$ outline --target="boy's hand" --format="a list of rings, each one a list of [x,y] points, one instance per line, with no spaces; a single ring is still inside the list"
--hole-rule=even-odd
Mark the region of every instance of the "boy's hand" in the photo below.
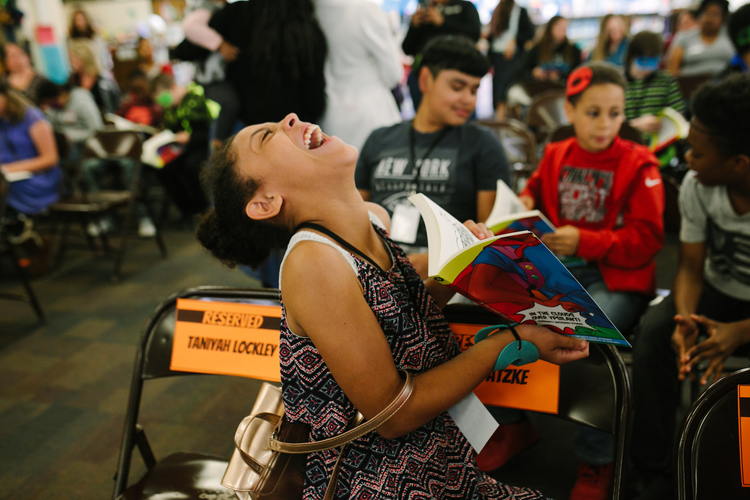
[[[426,17],[426,22],[427,22],[436,26],[442,26],[445,20],[444,16],[435,8],[431,6],[431,7],[427,9],[428,13]]]
[[[239,48],[228,42],[224,39],[218,49],[218,50],[225,61],[232,62],[236,59],[239,54]]]
[[[554,233],[548,233],[542,236],[542,240],[553,253],[562,256],[574,256],[577,251],[580,239],[580,233],[579,229],[573,226],[567,225],[561,227]]]
[[[704,360],[710,360],[708,367],[700,381],[703,386],[708,382],[709,377],[713,377],[712,383],[720,378],[725,360],[740,346],[748,342],[749,333],[746,325],[741,323],[721,323],[710,319],[702,315],[698,316],[693,314],[690,318],[697,323],[701,324],[706,328],[709,338],[694,346],[687,352],[686,370],[690,370]]]
[[[426,22],[428,15],[427,9],[420,8],[412,16],[411,21],[411,25],[417,27]]]
[[[186,144],[189,142],[190,138],[190,133],[186,131],[182,131],[175,134],[175,141],[180,144]]]
[[[633,127],[643,132],[651,133],[655,133],[660,130],[662,125],[660,120],[652,114],[648,114],[632,120],[631,119],[630,123]]]
[[[475,236],[481,240],[484,239],[489,238],[494,236],[494,233],[487,228],[484,223],[477,223],[472,220],[468,220],[463,223]]]
[[[539,351],[540,359],[554,364],[561,365],[573,361],[585,358],[589,355],[589,345],[587,341],[566,335],[562,335],[554,332],[545,327],[534,325],[522,325],[515,326],[515,328],[521,339],[533,343]]]
[[[535,202],[533,198],[529,196],[520,196],[519,198],[524,205],[525,205],[527,210],[533,210],[535,205]]]
[[[686,362],[690,360],[687,356],[688,351],[694,346],[699,332],[696,323],[692,320],[690,316],[685,316],[678,314],[674,318],[676,326],[671,339],[672,346],[678,356],[677,361],[679,370],[678,379],[683,381],[689,372],[691,380],[694,380],[694,375],[687,367]]]

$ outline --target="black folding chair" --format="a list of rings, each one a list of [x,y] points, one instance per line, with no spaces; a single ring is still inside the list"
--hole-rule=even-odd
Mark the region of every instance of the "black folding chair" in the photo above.
[[[731,374],[715,383],[701,394],[685,416],[679,434],[677,453],[677,490],[679,500],[712,500],[721,499],[734,500],[750,498],[750,488],[743,488],[741,474],[740,440],[739,435],[738,386],[750,384],[750,367]]]
[[[536,144],[533,133],[527,126],[518,120],[507,119],[502,121],[486,120],[478,120],[477,123],[491,130],[501,143],[512,170],[511,188],[516,192],[520,192],[523,188],[526,181],[537,167]]]
[[[600,430],[615,436],[615,449],[613,465],[613,479],[609,498],[613,500],[621,500],[623,492],[623,470],[625,461],[629,422],[631,415],[631,396],[630,381],[624,362],[615,346],[591,343],[589,358],[563,365],[560,369],[560,383],[558,413],[553,416]],[[483,325],[493,325],[503,322],[499,317],[476,305],[451,304],[444,309],[444,314],[449,323],[457,323]]]
[[[29,303],[40,320],[44,321],[45,317],[40,303],[32,287],[27,269],[23,268],[20,261],[21,257],[15,245],[9,240],[6,225],[7,222],[6,217],[7,201],[10,185],[2,173],[0,173],[0,256],[8,256],[20,279],[25,290],[25,294],[20,294],[0,292],[0,299],[16,300]]]
[[[172,499],[198,500],[208,498],[229,498],[233,493],[219,485],[227,466],[228,459],[195,452],[176,452],[160,460],[156,458],[146,437],[144,428],[138,423],[142,397],[145,382],[168,377],[191,375],[196,373],[170,370],[174,333],[177,298],[237,301],[261,304],[279,304],[278,291],[267,289],[247,289],[212,287],[199,287],[185,290],[172,296],[162,303],[144,327],[136,355],[114,487],[113,498],[122,500],[145,499],[157,500]],[[137,447],[147,469],[145,475],[129,486],[129,475],[134,446]],[[248,395],[248,400],[253,401],[252,395]]]

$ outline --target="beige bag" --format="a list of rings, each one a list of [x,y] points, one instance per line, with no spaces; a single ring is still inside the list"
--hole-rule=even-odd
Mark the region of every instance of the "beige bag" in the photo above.
[[[409,398],[413,389],[413,379],[409,373],[402,370],[406,377],[404,385],[398,396],[380,413],[368,422],[362,423],[364,417],[358,413],[349,425],[351,429],[336,437],[309,443],[310,429],[307,424],[290,423],[285,417],[281,389],[268,383],[263,384],[250,415],[241,421],[235,435],[235,449],[221,483],[225,487],[235,491],[240,500],[294,500],[302,498],[306,466],[306,454],[340,447],[338,458],[323,499],[330,500],[334,495],[344,449],[346,444],[376,429],[394,415]]]

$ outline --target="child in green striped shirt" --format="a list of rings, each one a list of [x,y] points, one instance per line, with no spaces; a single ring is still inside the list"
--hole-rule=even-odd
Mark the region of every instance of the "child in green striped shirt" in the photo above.
[[[686,110],[686,104],[676,81],[668,72],[658,69],[663,50],[663,43],[659,34],[647,31],[643,31],[635,35],[631,40],[626,57],[625,74],[627,80],[625,114],[631,125],[644,133],[657,133],[660,128],[660,120],[656,117],[663,109],[668,107],[684,114]],[[667,165],[676,152],[673,145],[657,154],[663,166]]]

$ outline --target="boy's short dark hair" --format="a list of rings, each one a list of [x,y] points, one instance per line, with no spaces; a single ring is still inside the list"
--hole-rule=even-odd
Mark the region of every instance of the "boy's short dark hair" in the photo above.
[[[455,70],[481,79],[489,70],[491,62],[477,49],[475,44],[468,37],[457,35],[439,36],[432,40],[425,46],[420,64],[423,68],[427,66],[435,79],[442,70]]]
[[[629,69],[634,59],[642,57],[655,57],[662,56],[664,44],[660,35],[650,31],[642,31],[633,36],[628,46],[626,57],[626,70]]]
[[[750,2],[737,9],[731,16],[729,20],[728,27],[729,36],[737,51],[742,56],[750,50]]]
[[[151,83],[151,90],[152,94],[156,94],[160,90],[170,89],[174,82],[173,77],[166,73],[161,73],[154,78]]]
[[[723,156],[728,157],[741,154],[750,156],[750,119],[750,76],[743,74],[733,74],[719,82],[708,83],[700,88],[695,94],[692,101],[692,110],[694,118],[706,129],[711,137],[712,141]]]
[[[702,0],[698,7],[696,11],[696,17],[699,17],[707,7],[713,4],[718,6],[722,9],[723,15],[725,19],[729,12],[729,0]]]
[[[585,91],[592,86],[604,84],[613,84],[619,86],[624,90],[626,89],[626,81],[620,70],[612,64],[607,62],[592,62],[581,66],[590,68],[592,74],[591,79],[587,86],[581,91],[573,95],[568,95],[567,98],[570,103],[575,106]],[[575,73],[575,70],[571,75],[572,77]]]

